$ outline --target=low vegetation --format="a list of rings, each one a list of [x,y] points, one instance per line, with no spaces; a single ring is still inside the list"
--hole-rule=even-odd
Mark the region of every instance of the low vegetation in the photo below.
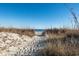
[[[35,29],[24,29],[12,28],[0,28],[0,32],[5,32],[16,33],[22,35],[27,35],[31,37],[35,35],[34,30]]]
[[[42,49],[38,50],[38,55],[47,56],[73,56],[77,55],[75,56],[79,55],[79,30],[63,29],[48,29],[42,34],[48,35],[48,39],[45,41],[44,41],[46,44],[48,46]]]

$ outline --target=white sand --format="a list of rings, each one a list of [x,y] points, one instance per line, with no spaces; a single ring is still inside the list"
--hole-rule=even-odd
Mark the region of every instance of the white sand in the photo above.
[[[43,48],[43,45],[40,44],[41,40],[42,41],[47,39],[44,37],[35,36],[31,38],[31,37],[23,35],[22,36],[18,34],[5,32],[0,32],[0,55],[3,56],[14,56],[15,55],[20,56],[24,56],[28,55],[28,56],[32,55],[36,55],[36,51],[39,49]]]

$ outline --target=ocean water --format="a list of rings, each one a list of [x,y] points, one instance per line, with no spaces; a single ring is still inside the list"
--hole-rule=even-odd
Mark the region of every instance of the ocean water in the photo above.
[[[43,32],[45,30],[43,29],[35,29],[36,32]]]

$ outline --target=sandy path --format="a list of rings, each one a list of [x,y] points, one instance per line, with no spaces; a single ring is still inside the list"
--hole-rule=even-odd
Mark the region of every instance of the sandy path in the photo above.
[[[31,55],[37,55],[37,50],[40,49],[44,48],[45,46],[45,44],[41,43],[43,41],[47,39],[43,36],[35,36],[33,37],[34,41],[32,41],[31,50]]]

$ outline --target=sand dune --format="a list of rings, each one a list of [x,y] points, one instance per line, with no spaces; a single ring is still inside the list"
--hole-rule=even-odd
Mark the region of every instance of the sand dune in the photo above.
[[[0,55],[3,56],[15,56],[13,55],[19,56],[32,55],[36,55],[36,51],[39,49],[43,48],[44,47],[41,47],[45,45],[41,45],[40,42],[44,40],[46,40],[46,38],[42,36],[43,37],[36,36],[30,37],[25,35],[21,35],[13,33],[7,32],[0,32]]]

